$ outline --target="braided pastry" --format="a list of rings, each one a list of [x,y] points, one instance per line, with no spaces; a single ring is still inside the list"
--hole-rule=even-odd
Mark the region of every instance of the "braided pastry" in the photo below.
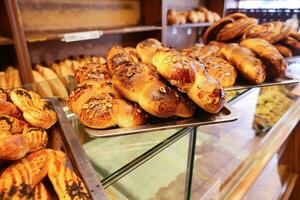
[[[292,57],[293,55],[291,50],[285,46],[280,44],[274,44],[274,46],[283,57]]]
[[[49,155],[46,150],[41,150],[31,154],[9,166],[2,174],[0,180],[0,196],[4,199],[28,199],[32,198],[32,190],[47,174],[49,166]]]
[[[51,200],[51,197],[46,188],[42,182],[40,182],[40,183],[36,185],[33,191],[33,200]]]
[[[35,126],[47,129],[49,128],[56,122],[57,118],[56,114],[52,107],[51,107],[49,103],[41,99],[39,95],[31,91],[27,91],[24,89],[19,88],[13,90],[10,95],[12,101],[22,112],[23,110],[23,116],[26,121]]]
[[[263,83],[266,77],[265,67],[261,61],[257,58],[255,56],[254,52],[246,48],[242,47],[241,47],[237,44],[228,44],[221,49],[221,52],[228,61],[235,66],[240,74],[246,79],[251,82],[255,84],[258,84]]]
[[[84,184],[80,178],[71,170],[68,168],[62,163],[59,160],[52,156],[50,156],[50,164],[48,172],[48,176],[60,200],[89,200],[90,196]]]
[[[255,19],[245,17],[247,18],[241,18],[231,23],[226,24],[218,33],[216,37],[216,40],[219,41],[228,41],[236,38],[241,36],[250,28],[257,24],[257,22]]]
[[[125,52],[123,48],[115,46],[108,52],[108,66],[110,71],[113,76],[113,85],[120,93],[128,99],[138,103],[146,111],[152,115],[162,118],[175,117],[173,116],[188,117],[193,116],[194,108],[192,103],[183,97],[177,92],[163,83],[152,66],[143,64],[135,63],[129,55]],[[143,61],[149,62],[153,59],[149,56],[154,52],[150,51],[142,55],[139,54]],[[153,43],[153,38],[149,41],[156,46],[157,42]],[[142,46],[146,48],[147,42],[144,42]],[[138,53],[141,49],[138,45],[137,49]]]
[[[275,78],[284,77],[287,64],[282,56],[273,45],[272,45],[265,40],[258,38],[254,38],[252,39],[248,39],[244,40],[239,44],[242,46],[252,50],[262,61],[266,67],[268,77]]]
[[[258,38],[263,39],[267,41],[272,44],[285,38],[289,35],[290,29],[290,27],[285,25],[283,22],[268,22],[270,23],[266,23],[258,25],[253,26],[252,28],[247,30],[244,34],[242,38],[242,40],[244,40],[248,38]]]
[[[10,91],[6,89],[2,88],[0,88],[0,115],[8,115],[13,117],[20,118],[22,117],[22,114],[18,108],[11,102],[10,97]]]

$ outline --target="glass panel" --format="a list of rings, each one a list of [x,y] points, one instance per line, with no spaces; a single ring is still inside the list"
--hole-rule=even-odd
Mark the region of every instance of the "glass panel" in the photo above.
[[[189,134],[184,136],[184,137],[168,147],[151,159],[128,174],[117,182],[108,187],[109,190],[117,189],[130,200],[169,200],[173,199],[180,200],[185,200],[185,192],[186,176],[189,140]]]

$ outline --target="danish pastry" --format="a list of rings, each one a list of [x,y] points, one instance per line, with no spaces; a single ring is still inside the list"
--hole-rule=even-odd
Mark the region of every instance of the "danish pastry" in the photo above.
[[[25,89],[19,88],[15,89],[11,92],[10,97],[13,103],[22,111],[23,111],[23,116],[26,121],[35,126],[47,129],[51,127],[57,121],[57,117],[55,112],[51,106],[45,100],[41,99],[39,95],[31,91],[26,91]]]
[[[13,117],[6,115],[0,115],[0,131],[2,132],[6,132],[12,134],[17,134],[22,133],[22,132],[26,125],[27,126],[26,122],[25,122],[14,117]]]
[[[22,136],[27,144],[29,148],[28,152],[34,152],[39,150],[43,148],[47,145],[48,139],[48,138],[47,134],[45,130],[41,128],[26,128],[23,133]]]

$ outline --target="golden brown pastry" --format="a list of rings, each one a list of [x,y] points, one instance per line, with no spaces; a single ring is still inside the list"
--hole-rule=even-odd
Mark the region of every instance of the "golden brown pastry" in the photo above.
[[[48,176],[52,184],[54,189],[60,200],[89,200],[90,196],[83,182],[73,171],[68,168],[57,159],[56,159],[51,156],[49,169],[48,172]]]
[[[54,95],[64,98],[68,96],[68,92],[66,88],[63,83],[56,74],[56,73],[49,68],[41,66],[42,65],[36,65],[36,68],[39,73],[46,79],[49,84],[50,87]]]
[[[125,47],[124,49],[126,52],[127,53],[131,56],[135,63],[136,61],[137,63],[140,62],[141,59],[140,59],[138,54],[136,48],[130,47]]]
[[[221,49],[221,52],[228,61],[235,66],[240,74],[246,79],[252,83],[257,84],[263,83],[266,77],[265,67],[261,61],[257,58],[255,56],[254,52],[246,48],[242,47],[241,47],[237,44],[229,44],[227,45]]]
[[[27,144],[29,148],[29,149],[28,153],[37,151],[43,148],[47,145],[48,141],[48,136],[45,130],[41,128],[36,128],[32,127],[30,128],[25,128],[23,132],[22,136]]]
[[[161,76],[162,76],[173,85],[177,87],[180,91],[187,94],[193,101],[195,103],[204,110],[211,113],[216,113],[223,107],[224,103],[224,91],[220,84],[215,80],[208,75],[203,65],[199,62],[193,59],[183,55],[178,52],[174,50],[168,49],[158,49],[155,54],[152,60],[154,65]]]
[[[41,99],[39,95],[31,91],[28,91],[24,89],[20,88],[16,89],[15,89],[11,92],[10,97],[13,103],[22,111],[23,111],[23,116],[26,121],[35,126],[47,129],[51,127],[52,125],[56,123],[57,119],[56,113],[55,112],[48,102],[44,101],[46,100]]]
[[[17,160],[22,158],[28,153],[29,149],[29,148],[22,135],[20,134],[15,135],[5,134],[7,135],[0,134],[1,135],[0,140],[0,160]]]
[[[15,162],[6,169],[4,171],[1,175],[0,182],[0,196],[4,199],[28,199],[32,198],[32,190],[47,174],[49,166],[49,155],[46,150],[41,150],[27,156],[19,161]]]
[[[232,18],[230,19],[237,20],[243,18],[247,18],[248,16],[243,13],[240,13],[236,12],[238,13],[233,13],[226,16],[228,18]]]
[[[205,46],[198,47],[200,46],[195,46],[188,48],[182,50],[182,54],[186,56],[188,56],[192,58],[197,59],[201,61],[205,58],[211,56],[218,56],[220,48],[216,46],[209,45],[205,45]]]
[[[230,23],[234,22],[234,19],[226,17],[223,18],[215,22],[205,30],[202,36],[202,41],[204,44],[208,44],[210,41],[215,40],[218,33],[225,25]]]
[[[184,117],[189,117],[193,115],[194,109],[192,103],[187,100],[182,101],[184,98],[180,96],[178,92],[171,88],[166,86],[161,80],[156,71],[152,66],[134,62],[129,55],[125,52],[123,48],[115,46],[108,52],[108,66],[110,71],[113,76],[113,84],[116,90],[128,99],[137,103],[147,112],[157,117],[164,118],[177,116]],[[151,61],[150,55],[153,49],[145,49],[137,48],[140,56],[142,59],[146,57]],[[146,55],[140,54],[141,50],[146,51]],[[138,44],[138,47],[143,45]]]
[[[7,82],[5,77],[5,73],[4,72],[0,72],[0,87],[4,88],[8,88]]]
[[[258,38],[263,39],[267,41],[272,44],[285,38],[289,35],[290,29],[290,27],[285,25],[283,22],[269,22],[267,23],[256,25],[247,30],[243,35],[242,39],[244,40],[248,38]]]
[[[22,133],[23,129],[28,125],[23,121],[18,119],[17,118],[6,115],[0,115],[0,131],[3,132],[7,132],[13,134],[17,134]]]
[[[148,64],[152,64],[152,59],[157,49],[162,48],[164,47],[162,45],[158,40],[151,38],[144,40],[137,44],[137,47],[136,47],[138,55],[139,55],[143,63]]]
[[[294,38],[299,41],[300,41],[300,33],[296,31],[292,30],[291,29],[289,36]]]
[[[292,57],[293,55],[291,50],[285,46],[280,44],[274,44],[274,46],[283,57]]]
[[[10,67],[7,67],[5,71],[5,77],[7,85],[7,87],[11,89],[12,88],[14,87],[14,77],[15,79],[14,73],[14,69],[11,65]]]
[[[111,81],[111,77],[106,65],[102,65],[90,63],[84,66],[79,68],[75,73],[75,76],[77,83],[81,83],[86,81],[88,80],[92,80],[100,83],[104,82],[107,83]]]
[[[258,38],[254,38],[252,39],[248,39],[244,40],[239,44],[242,46],[252,50],[256,54],[258,58],[260,58],[266,67],[267,75],[272,78],[276,78],[283,77],[285,76],[285,72],[287,65],[284,59],[280,53],[279,53],[275,47],[265,40]]]
[[[205,19],[205,14],[204,13],[200,11],[196,11],[197,19],[198,17],[198,22],[205,22],[206,18]]]
[[[195,10],[192,10],[188,11],[188,21],[192,23],[197,23],[199,21],[197,13]]]
[[[172,25],[179,24],[179,21],[177,16],[177,12],[175,10],[171,9],[169,9],[167,13],[167,20],[169,25]]]
[[[220,15],[216,12],[212,12],[214,20],[214,22],[220,20],[221,19]]]
[[[215,46],[221,48],[222,48],[227,45],[227,43],[216,41],[211,41],[207,44],[213,46]]]
[[[20,119],[22,116],[22,114],[20,110],[11,102],[10,97],[10,91],[6,89],[2,88],[0,88],[0,115],[6,115],[14,117]]]
[[[257,22],[255,19],[251,18],[241,18],[231,23],[226,24],[218,33],[216,37],[216,40],[219,41],[227,41],[232,40],[241,36],[245,33],[248,29],[257,24]]]
[[[283,40],[282,39],[282,43],[283,43],[288,46],[292,49],[295,55],[299,55],[300,53],[300,41],[298,41],[298,40],[294,38],[289,36],[290,37],[288,37]]]
[[[50,200],[52,199],[46,188],[42,182],[40,182],[40,183],[36,185],[33,191],[33,200]]]
[[[213,12],[210,11],[206,8],[201,6],[197,8],[197,10],[203,12],[205,16],[205,21],[211,23],[215,22],[214,21],[214,17]]]
[[[20,70],[16,69],[14,71],[14,83],[13,88],[17,88],[22,86],[21,78],[20,77],[19,71]]]
[[[36,89],[37,93],[43,97],[49,97],[49,98],[54,96],[54,95],[49,84],[45,78],[38,72],[34,70],[32,70],[33,78],[35,83],[34,86]]]

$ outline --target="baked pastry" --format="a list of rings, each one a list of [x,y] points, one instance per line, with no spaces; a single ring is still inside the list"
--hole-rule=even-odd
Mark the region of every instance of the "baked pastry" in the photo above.
[[[21,78],[20,77],[19,71],[20,70],[16,69],[14,71],[14,81],[13,88],[17,88],[22,86]]]
[[[255,53],[248,49],[243,47],[241,47],[237,44],[228,44],[221,49],[221,52],[228,61],[237,68],[238,72],[246,79],[252,83],[257,84],[263,83],[266,77],[266,74],[265,67],[261,61],[257,58],[256,59]]]
[[[21,134],[13,135],[7,134],[5,135],[0,133],[1,137],[0,138],[0,160],[17,160],[22,158],[28,153],[29,149],[29,148],[22,135]]]
[[[247,30],[243,35],[242,40],[244,40],[248,38],[258,38],[263,39],[267,41],[272,44],[285,38],[289,35],[290,29],[290,27],[285,25],[283,22],[269,22],[267,23],[256,25]]]
[[[177,87],[180,91],[187,94],[192,100],[195,103],[204,110],[210,113],[216,113],[223,107],[224,103],[225,94],[223,89],[219,83],[211,77],[207,75],[207,73],[203,65],[199,62],[193,59],[183,55],[175,50],[167,49],[158,49],[155,54],[152,60],[154,65],[161,76],[162,76],[173,85]]]
[[[256,54],[258,58],[260,58],[266,67],[267,75],[272,78],[276,78],[283,77],[285,76],[285,72],[287,65],[284,59],[280,53],[279,53],[275,47],[265,40],[258,38],[254,38],[252,39],[248,39],[244,40],[239,44],[242,46],[252,50]]]
[[[0,88],[0,116],[2,115],[6,115],[14,117],[20,119],[22,116],[22,114],[20,110],[11,102],[10,97],[10,91],[6,89],[2,88]]]
[[[178,13],[173,9],[169,9],[167,13],[167,20],[169,25],[173,25],[178,24],[180,23],[180,19],[178,19]]]
[[[32,198],[32,190],[47,174],[49,166],[49,158],[48,154],[46,150],[41,150],[27,156],[19,161],[14,163],[4,170],[1,175],[0,182],[0,196],[4,199],[28,199]]]
[[[79,68],[75,73],[75,76],[77,83],[82,83],[86,81],[91,80],[101,83],[107,83],[111,81],[111,77],[106,65],[102,65],[90,63],[84,66]]]
[[[243,18],[247,18],[248,16],[246,14],[237,12],[238,13],[233,13],[226,16],[228,18],[232,18],[230,19],[237,20]]]
[[[205,14],[204,13],[200,11],[196,11],[197,19],[198,17],[198,22],[205,22],[206,18],[205,19]]]
[[[300,41],[300,33],[296,31],[292,30],[291,30],[289,34],[289,36],[294,38],[299,41]]]
[[[292,57],[293,55],[292,51],[287,47],[283,45],[279,44],[274,44],[274,46],[283,57]]]
[[[214,22],[220,20],[221,19],[220,15],[216,12],[212,12],[213,18],[214,18]]]
[[[125,52],[129,54],[134,61],[134,62],[138,62],[137,63],[141,61],[141,60],[137,52],[136,48],[130,47],[125,47],[124,50],[127,51]]]
[[[57,159],[56,159],[51,156],[50,160],[50,164],[48,172],[48,176],[52,184],[54,189],[60,200],[89,200],[90,196],[83,182],[82,181],[76,174]]]
[[[26,122],[25,122],[14,117],[13,117],[6,115],[0,115],[0,132],[6,132],[12,134],[17,134],[22,133],[22,132],[26,125],[27,126]]]
[[[205,16],[205,21],[211,23],[215,22],[214,21],[214,17],[213,13],[206,8],[201,6],[197,8],[197,10],[203,12]]]
[[[227,41],[235,39],[243,35],[248,29],[257,24],[257,22],[255,19],[246,17],[247,18],[241,18],[231,23],[226,24],[218,33],[216,37],[216,40],[219,41]]]
[[[152,59],[157,49],[162,48],[164,47],[162,45],[158,40],[151,38],[144,40],[137,44],[136,48],[137,50],[137,52],[141,59],[143,63],[150,65],[152,64]]]
[[[68,96],[68,92],[66,88],[62,82],[56,74],[56,73],[49,68],[41,66],[42,65],[36,65],[36,68],[39,73],[46,79],[49,84],[50,87],[54,95],[58,96],[59,97],[65,98]]]
[[[182,54],[186,56],[188,56],[192,58],[197,59],[201,61],[205,58],[211,56],[218,56],[220,48],[216,46],[208,45],[204,45],[206,46],[200,46],[202,47],[196,46],[190,47],[182,50]]]
[[[0,87],[4,88],[8,88],[7,82],[5,77],[5,73],[4,72],[0,72]]]
[[[32,128],[25,128],[23,132],[22,136],[27,144],[29,148],[28,152],[30,153],[33,152],[37,151],[43,148],[47,145],[48,141],[48,137],[47,133],[44,129],[40,128],[36,128],[30,127]]]
[[[191,102],[180,96],[178,92],[171,88],[166,86],[161,80],[156,71],[152,66],[138,63],[135,63],[129,55],[125,52],[123,48],[115,46],[116,47],[111,48],[108,54],[108,67],[113,77],[113,84],[116,90],[128,99],[138,103],[146,111],[152,115],[162,118],[167,118],[176,116],[185,117],[193,116],[194,108]],[[152,61],[151,56],[154,51],[149,45],[144,45],[142,44],[149,44],[145,41],[137,45],[138,52],[143,61],[146,57],[148,62]],[[140,52],[146,52],[145,55]],[[155,45],[160,46],[155,43]],[[142,46],[146,48],[141,48]]]
[[[227,43],[216,41],[210,41],[208,44],[208,45],[213,46],[215,46],[221,48],[225,46],[226,44],[227,46]]]
[[[33,200],[50,200],[52,199],[46,188],[42,182],[41,182],[39,183],[38,183],[35,187],[33,191]]]
[[[293,37],[290,36],[288,37],[283,40],[282,39],[282,43],[283,43],[291,48],[293,52],[295,55],[299,55],[300,53],[300,40],[298,40]]]
[[[31,91],[28,91],[24,89],[20,88],[16,89],[15,89],[11,92],[10,97],[13,103],[22,111],[23,111],[23,116],[26,121],[35,126],[47,129],[51,127],[52,125],[56,123],[57,119],[56,113],[55,112],[48,102],[44,101],[46,100],[41,99],[39,95]]]
[[[34,86],[36,89],[38,94],[42,96],[43,97],[52,97],[54,96],[50,86],[49,84],[43,76],[38,72],[34,70],[32,70],[33,78],[35,83]]]
[[[202,36],[202,41],[204,44],[208,44],[210,41],[215,40],[218,33],[226,24],[233,23],[234,21],[234,19],[227,17],[225,17],[215,22],[205,30]]]
[[[189,11],[188,12],[188,21],[192,23],[196,23],[199,22],[198,16],[196,11],[195,10],[191,10]]]

